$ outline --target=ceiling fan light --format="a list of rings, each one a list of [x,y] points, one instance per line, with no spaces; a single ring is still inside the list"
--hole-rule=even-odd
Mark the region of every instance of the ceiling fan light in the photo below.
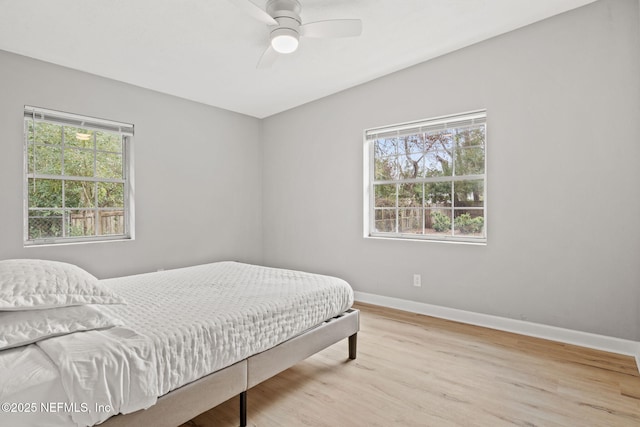
[[[281,28],[274,30],[271,34],[271,45],[275,51],[285,54],[294,52],[297,48],[299,43],[299,37],[298,33],[294,30],[286,28]]]

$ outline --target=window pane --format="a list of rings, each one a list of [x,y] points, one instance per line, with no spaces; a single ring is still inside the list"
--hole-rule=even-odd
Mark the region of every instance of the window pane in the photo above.
[[[454,182],[455,207],[484,207],[484,180],[470,180],[468,181],[458,181]]]
[[[465,147],[483,147],[485,144],[485,128],[482,124],[481,126],[470,127],[451,129],[454,138],[456,147],[464,148]]]
[[[410,154],[422,154],[425,150],[425,134],[413,134],[415,135],[410,135],[400,138],[398,149],[399,149],[399,154],[409,155]]]
[[[379,139],[374,142],[374,154],[376,158],[381,157],[396,155],[397,154],[398,140],[397,138],[392,138],[388,139]]]
[[[425,145],[425,160],[426,176],[432,177],[435,176],[452,176],[453,157],[452,159],[453,146],[450,134],[443,132],[427,134]]]
[[[56,146],[36,145],[31,147],[33,147],[33,151],[29,151],[29,155],[33,156],[29,159],[29,163],[35,168],[34,173],[40,174],[59,175],[62,173],[61,164],[61,148]]]
[[[31,141],[42,144],[47,144],[60,145],[62,140],[62,126],[59,125],[41,122],[35,122],[35,126],[30,127],[34,134],[31,134]]]
[[[122,138],[120,135],[101,131],[95,131],[96,139],[96,146],[97,150],[115,152],[122,153]]]
[[[51,211],[29,210],[28,225],[28,233],[29,239],[38,239],[62,237],[62,229],[63,231],[62,222],[63,218],[62,211]]]
[[[67,231],[68,237],[78,237],[91,236],[95,235],[95,211],[91,210],[73,210],[65,212],[65,218],[67,225]]]
[[[92,149],[94,148],[94,132],[91,130],[66,126],[65,125],[64,130],[65,146]]]
[[[98,183],[98,206],[102,208],[103,207],[124,208],[124,183]]]
[[[62,207],[62,181],[57,180],[39,179],[28,179],[28,203],[30,208],[47,208]]]
[[[396,232],[396,209],[375,209],[375,232]]]
[[[427,209],[425,212],[425,234],[434,235],[451,235],[452,213],[451,209]]]
[[[451,182],[440,182],[436,183],[425,183],[425,205],[432,207],[451,207]]]
[[[64,172],[65,176],[94,177],[94,151],[71,148],[66,148],[64,154]]]
[[[374,207],[395,207],[396,203],[396,184],[384,184],[382,185],[374,185],[375,199]]]
[[[484,151],[484,147],[471,147],[467,148],[460,148],[456,149],[455,158],[455,175],[459,176],[477,174],[483,174],[484,172],[485,155]]]
[[[423,234],[424,210],[419,208],[411,208],[409,209],[399,209],[399,232],[407,234]]]
[[[454,235],[460,235],[478,237],[484,237],[484,218],[482,209],[466,210],[460,210],[456,209],[454,216]]]
[[[415,153],[411,154],[403,155],[399,156],[400,174],[402,179],[411,179],[420,177],[424,176],[424,153]]]
[[[35,122],[32,120],[25,119],[24,124],[25,122],[26,139],[28,143],[33,143],[33,140],[34,134],[33,134]]]
[[[65,181],[65,207],[70,208],[90,208],[95,206],[95,191],[96,183],[85,181]]]
[[[402,207],[422,207],[423,201],[422,203],[424,184],[420,183],[406,183],[399,185],[398,204]]]
[[[104,178],[123,179],[123,167],[122,156],[119,154],[112,153],[96,152],[97,167],[96,176],[100,178]]]
[[[27,173],[31,174],[36,172],[35,171],[35,145],[31,143],[30,142],[27,146]]]
[[[382,157],[375,160],[374,170],[375,176],[375,180],[392,180],[398,179],[399,175],[399,168],[396,157]]]
[[[98,211],[101,235],[117,235],[124,234],[124,210],[115,210],[111,211]]]

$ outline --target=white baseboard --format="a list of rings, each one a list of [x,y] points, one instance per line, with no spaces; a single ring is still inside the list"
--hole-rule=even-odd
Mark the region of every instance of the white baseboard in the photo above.
[[[379,295],[354,291],[355,301],[372,304],[469,324],[560,342],[635,357],[637,366],[640,372],[640,342],[584,332],[530,322],[445,307]]]

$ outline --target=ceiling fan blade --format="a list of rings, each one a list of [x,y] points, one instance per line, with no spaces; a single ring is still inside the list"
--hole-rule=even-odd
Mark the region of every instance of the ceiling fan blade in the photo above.
[[[362,33],[362,22],[358,19],[337,19],[335,20],[331,20],[312,22],[300,26],[300,35],[305,37],[322,38],[347,37],[358,36]]]
[[[232,3],[254,18],[260,21],[269,25],[278,25],[277,21],[271,17],[268,13],[259,7],[249,0],[227,0]]]
[[[279,55],[273,48],[270,44],[262,55],[256,67],[259,69],[263,69],[271,67],[278,57]]]

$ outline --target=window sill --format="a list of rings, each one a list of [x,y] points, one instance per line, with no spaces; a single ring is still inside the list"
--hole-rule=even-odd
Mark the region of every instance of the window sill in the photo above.
[[[100,239],[88,240],[65,240],[63,241],[59,240],[57,241],[53,239],[34,242],[24,242],[23,247],[26,248],[51,247],[67,246],[74,245],[94,244],[99,243],[109,243],[116,242],[131,241],[135,240],[134,237],[127,237],[119,236],[117,237]]]
[[[454,238],[446,239],[439,239],[419,238],[415,237],[393,236],[369,235],[365,235],[364,238],[374,240],[382,240],[399,241],[408,242],[406,241],[415,242],[442,243],[449,244],[457,244],[477,246],[486,246],[487,244],[486,239],[482,240],[477,239],[471,240],[467,240]]]

